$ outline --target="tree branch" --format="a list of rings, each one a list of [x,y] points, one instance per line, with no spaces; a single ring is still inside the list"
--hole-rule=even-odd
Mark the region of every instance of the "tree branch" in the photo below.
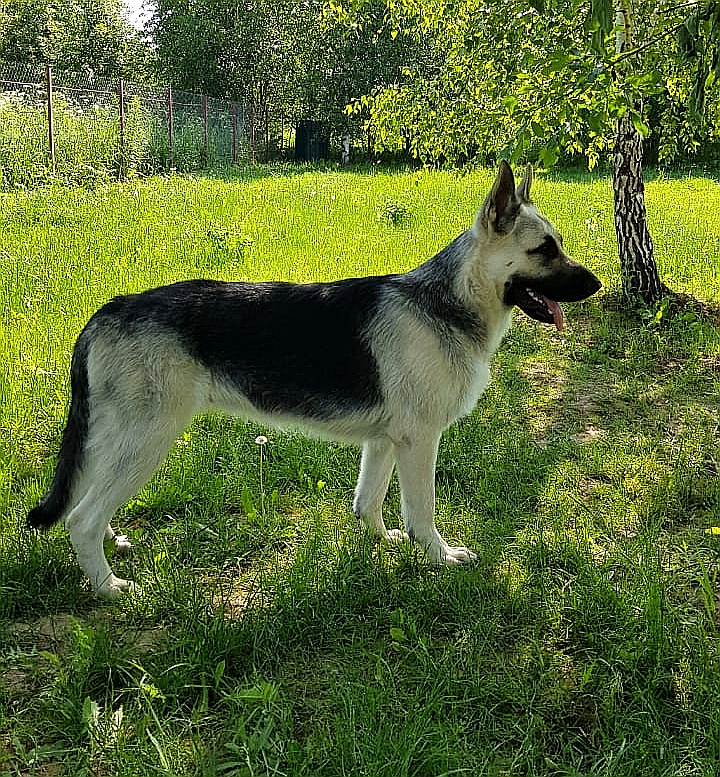
[[[663,31],[662,33],[640,45],[630,50],[619,53],[612,59],[612,63],[616,65],[624,60],[636,55],[653,46],[658,42],[678,32],[680,28],[684,25],[684,21],[683,21]]]

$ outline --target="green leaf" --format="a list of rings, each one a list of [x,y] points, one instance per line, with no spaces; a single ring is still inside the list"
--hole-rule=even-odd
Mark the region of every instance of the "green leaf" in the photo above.
[[[38,651],[38,657],[40,657],[47,661],[53,665],[58,667],[62,665],[62,661],[59,656],[55,653],[48,651]]]
[[[82,715],[82,722],[87,729],[91,729],[98,719],[100,711],[99,705],[89,697],[86,697],[83,702]]]
[[[603,133],[606,128],[606,123],[603,116],[597,113],[589,112],[583,117],[585,122],[590,130],[597,134]]]
[[[393,640],[397,642],[402,642],[406,640],[406,635],[403,629],[398,627],[390,627],[390,635]]]
[[[256,518],[258,514],[253,499],[252,493],[245,483],[241,491],[240,501],[244,512],[248,519],[252,519]]]
[[[642,119],[638,114],[633,113],[631,118],[634,127],[638,133],[645,137],[649,134],[650,130],[648,126]]]
[[[557,146],[550,146],[542,148],[539,155],[542,163],[545,168],[548,169],[552,167],[556,164],[559,155]]]
[[[679,52],[684,58],[689,59],[694,58],[697,52],[696,45],[696,41],[694,36],[690,31],[686,23],[679,28],[677,35]]]
[[[592,31],[591,40],[591,47],[594,52],[599,53],[604,53],[606,35],[610,34],[614,26],[614,22],[613,5],[612,0],[592,0],[591,5],[590,13],[587,27]]]
[[[547,72],[552,73],[564,71],[573,60],[571,56],[560,52],[549,60]]]

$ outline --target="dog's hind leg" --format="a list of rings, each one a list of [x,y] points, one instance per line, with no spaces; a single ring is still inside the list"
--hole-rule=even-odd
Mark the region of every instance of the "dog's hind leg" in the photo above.
[[[161,408],[151,399],[143,403],[137,403],[134,419],[119,418],[118,405],[105,403],[92,420],[81,482],[78,489],[79,498],[68,516],[66,522],[79,564],[88,577],[97,596],[111,599],[132,588],[133,584],[114,575],[104,554],[103,540],[114,534],[108,525],[115,511],[136,494],[150,478],[174,441],[191,420],[194,411],[189,401],[181,407],[176,402],[171,413],[167,407]]]
[[[360,472],[355,491],[353,509],[356,515],[371,533],[385,540],[392,541],[406,539],[407,535],[402,531],[397,529],[387,530],[382,515],[382,508],[394,467],[394,446],[389,438],[365,441],[362,451]]]
[[[405,441],[395,444],[395,454],[397,469],[401,492],[401,506],[405,529],[410,537],[421,547],[425,549],[432,563],[453,566],[473,561],[477,558],[473,552],[463,546],[451,546],[442,538],[435,525],[435,472],[439,440],[439,436],[432,439],[421,439]]]
[[[147,428],[141,433],[138,429],[135,434],[119,433],[121,439],[107,440],[105,445],[93,446],[88,453],[83,474],[83,482],[88,484],[86,491],[67,517],[66,522],[79,564],[88,577],[97,596],[112,599],[132,588],[133,584],[114,575],[104,554],[103,540],[111,536],[119,547],[118,539],[108,524],[116,510],[137,493],[152,475],[182,427],[166,429]]]
[[[101,487],[92,484],[69,514],[66,522],[79,565],[89,579],[92,587],[97,596],[110,599],[116,598],[124,591],[130,590],[133,584],[129,581],[116,577],[112,571],[104,554],[103,541],[108,531],[108,519],[125,500]]]
[[[105,542],[113,542],[117,551],[124,552],[132,549],[132,543],[126,535],[122,534],[117,534],[109,523],[105,532]]]

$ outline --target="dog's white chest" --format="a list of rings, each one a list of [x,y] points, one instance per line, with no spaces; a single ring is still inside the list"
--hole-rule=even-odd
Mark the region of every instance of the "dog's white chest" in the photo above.
[[[478,362],[471,374],[464,394],[461,398],[460,406],[458,411],[456,417],[462,417],[471,413],[474,409],[481,396],[484,392],[490,379],[490,374],[489,363],[485,362]]]
[[[485,390],[490,380],[492,359],[511,323],[511,316],[509,312],[504,314],[499,323],[494,329],[486,344],[484,351],[475,357],[472,363],[467,366],[466,371],[467,376],[456,418],[462,417],[471,413]]]

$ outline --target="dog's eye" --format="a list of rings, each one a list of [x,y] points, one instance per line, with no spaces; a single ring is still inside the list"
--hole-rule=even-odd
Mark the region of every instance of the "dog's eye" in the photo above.
[[[534,249],[527,252],[530,254],[539,254],[544,258],[548,260],[553,260],[558,256],[559,252],[558,245],[554,238],[549,235],[546,235],[542,243]]]

